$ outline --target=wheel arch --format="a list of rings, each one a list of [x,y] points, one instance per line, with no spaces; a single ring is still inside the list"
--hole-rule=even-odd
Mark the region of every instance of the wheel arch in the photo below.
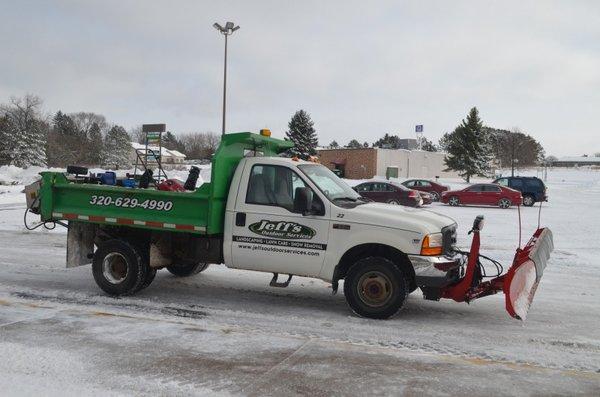
[[[349,269],[356,261],[367,257],[378,256],[386,258],[392,261],[408,278],[410,290],[413,290],[416,286],[414,269],[408,257],[408,255],[396,248],[389,245],[378,243],[364,243],[353,247],[347,250],[342,256],[334,269],[332,284],[337,290],[337,284],[339,280],[344,279]]]

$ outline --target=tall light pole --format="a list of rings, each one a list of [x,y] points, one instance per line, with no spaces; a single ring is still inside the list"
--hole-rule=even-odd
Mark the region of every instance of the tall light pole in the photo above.
[[[227,22],[224,27],[217,23],[212,24],[218,31],[224,35],[225,39],[224,64],[224,71],[223,94],[223,99],[222,122],[222,135],[226,134],[225,133],[226,123],[226,95],[227,73],[227,45],[228,37],[241,27],[237,26],[232,22]]]

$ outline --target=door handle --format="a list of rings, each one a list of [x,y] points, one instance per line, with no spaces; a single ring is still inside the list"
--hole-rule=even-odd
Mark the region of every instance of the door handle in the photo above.
[[[238,212],[237,214],[236,212],[235,225],[238,226],[245,226],[246,222],[246,213]]]

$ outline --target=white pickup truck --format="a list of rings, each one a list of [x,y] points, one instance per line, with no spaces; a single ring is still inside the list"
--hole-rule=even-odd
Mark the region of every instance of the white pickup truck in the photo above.
[[[401,308],[407,295],[417,287],[422,287],[427,295],[435,296],[435,290],[459,279],[458,264],[451,255],[456,236],[456,222],[450,218],[430,211],[367,201],[323,165],[284,158],[244,158],[236,169],[227,203],[225,221],[224,260],[228,267],[319,278],[332,283],[336,292],[339,279],[345,279],[344,292],[349,305],[357,314],[369,317],[387,318]]]
[[[44,173],[39,194],[43,222],[69,220],[68,267],[92,262],[93,275],[98,285],[107,293],[115,295],[131,294],[149,285],[157,269],[165,267],[174,274],[182,276],[193,274],[206,267],[206,263],[224,263],[227,267],[274,273],[271,286],[286,287],[293,275],[317,278],[331,283],[333,291],[337,292],[339,280],[344,280],[344,294],[351,309],[359,315],[374,318],[388,318],[400,309],[409,293],[420,287],[427,299],[439,299],[442,289],[461,278],[461,263],[453,257],[453,245],[456,240],[456,222],[449,217],[425,210],[372,202],[363,198],[346,183],[321,164],[276,156],[290,145],[286,142],[252,134],[236,137],[227,134],[213,161],[212,184],[217,179],[226,185],[220,197],[215,186],[201,186],[197,192],[163,192],[112,186],[85,185],[53,173]],[[209,213],[207,219],[214,215],[222,230],[196,220],[192,198],[197,194]],[[130,205],[144,201],[140,197],[149,194],[160,195],[161,211]],[[239,155],[233,160],[231,155],[236,144]],[[279,281],[280,275],[288,275],[287,281]]]

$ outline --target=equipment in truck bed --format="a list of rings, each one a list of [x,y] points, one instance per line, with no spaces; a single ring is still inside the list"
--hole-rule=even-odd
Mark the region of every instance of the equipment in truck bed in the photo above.
[[[212,159],[211,181],[203,184],[193,192],[184,192],[162,191],[154,189],[140,189],[81,183],[74,183],[68,180],[64,173],[56,172],[42,172],[41,186],[30,189],[32,194],[38,194],[44,198],[39,204],[42,222],[50,222],[60,220],[74,220],[102,224],[122,225],[130,227],[214,235],[223,233],[223,221],[229,184],[236,166],[243,157],[249,153],[267,156],[275,156],[291,147],[292,143],[270,137],[243,132],[224,135],[220,146]]]

